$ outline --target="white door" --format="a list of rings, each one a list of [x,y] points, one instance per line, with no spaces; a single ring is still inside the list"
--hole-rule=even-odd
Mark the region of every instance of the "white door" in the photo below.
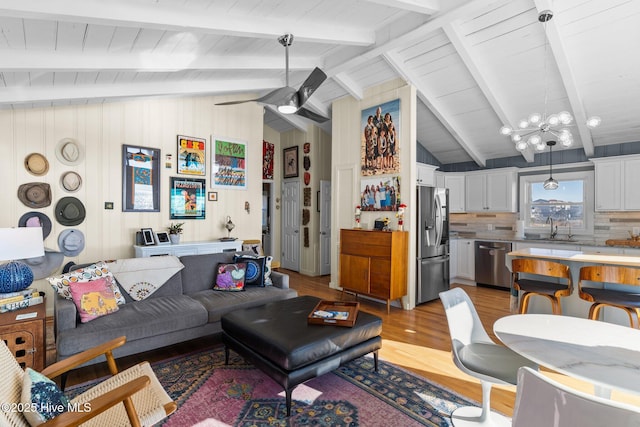
[[[320,275],[327,275],[331,273],[331,185],[330,181],[320,180],[320,198],[319,202],[320,218],[320,237],[319,241],[320,245]]]
[[[299,271],[300,259],[300,212],[299,199],[300,181],[288,181],[283,184],[282,211],[282,237],[281,241],[282,251],[282,257],[281,266],[283,268],[295,271]]]

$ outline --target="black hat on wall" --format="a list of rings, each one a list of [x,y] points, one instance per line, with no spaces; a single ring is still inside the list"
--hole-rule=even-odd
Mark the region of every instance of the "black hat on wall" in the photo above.
[[[57,203],[55,209],[56,218],[59,223],[66,226],[73,226],[81,224],[84,220],[86,215],[85,207],[80,200],[74,197],[63,197]]]

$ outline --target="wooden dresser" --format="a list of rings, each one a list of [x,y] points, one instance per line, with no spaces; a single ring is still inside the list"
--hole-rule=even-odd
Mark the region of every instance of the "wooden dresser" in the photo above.
[[[408,232],[404,231],[393,231],[389,232],[368,230],[346,229],[341,229],[340,240],[340,286],[345,290],[360,294],[382,299],[387,301],[387,313],[390,309],[390,301],[401,298],[407,294]]]

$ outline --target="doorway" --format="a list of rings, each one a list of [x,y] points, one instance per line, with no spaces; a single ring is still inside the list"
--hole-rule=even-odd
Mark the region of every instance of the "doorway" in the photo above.
[[[272,195],[273,188],[273,184],[268,182],[263,182],[262,197],[262,240],[262,246],[265,255],[273,255],[272,233],[273,227],[272,220],[273,214],[273,193]]]

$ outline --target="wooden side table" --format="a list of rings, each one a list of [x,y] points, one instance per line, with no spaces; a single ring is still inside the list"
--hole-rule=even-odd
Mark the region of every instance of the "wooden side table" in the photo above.
[[[29,367],[37,371],[43,370],[45,366],[46,350],[46,305],[43,300],[43,303],[18,310],[0,313],[0,337],[6,344],[22,368]]]

